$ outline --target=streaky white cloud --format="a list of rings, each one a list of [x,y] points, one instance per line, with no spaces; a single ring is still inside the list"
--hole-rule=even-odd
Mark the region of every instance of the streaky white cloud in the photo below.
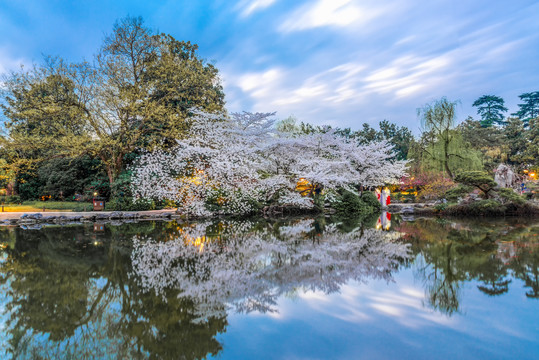
[[[488,1],[484,0],[458,9],[447,1],[426,4],[416,2],[339,0],[300,1],[286,11],[276,7],[277,13],[267,11],[262,14],[268,20],[266,29],[274,29],[256,41],[251,38],[239,41],[239,51],[230,54],[219,63],[223,73],[228,104],[234,110],[277,111],[277,116],[283,118],[292,114],[300,120],[319,125],[325,124],[358,129],[365,122],[374,126],[383,119],[406,126],[416,133],[420,130],[416,109],[429,101],[445,96],[453,100],[461,100],[458,115],[459,121],[477,112],[471,105],[481,94],[494,93],[503,97],[511,111],[515,110],[519,93],[532,90],[537,82],[537,74],[530,60],[538,50],[537,23],[532,21],[532,13],[537,12],[539,5],[496,6],[487,12],[479,12]]]
[[[259,73],[254,72],[238,76],[237,85],[245,92],[255,99],[263,99],[272,96],[274,91],[278,91],[282,83],[285,76],[285,71],[279,68],[275,67]]]
[[[352,25],[356,26],[364,24],[383,14],[386,9],[382,7],[366,6],[359,6],[360,1],[350,0],[318,0],[315,4],[309,3],[292,12],[282,24],[280,30],[284,32],[289,32],[327,26],[346,27]]]
[[[31,62],[26,59],[22,58],[15,58],[10,55],[8,51],[4,48],[0,48],[0,74],[4,74],[18,69],[22,66],[28,66]]]
[[[470,93],[474,96],[480,96],[479,89],[472,93],[479,83],[484,86],[497,79],[488,77],[485,68],[491,71],[502,71],[508,62],[523,48],[533,40],[527,38],[509,39],[503,34],[479,30],[462,36],[459,42],[440,50],[432,51],[434,44],[426,42],[424,35],[410,36],[403,32],[398,51],[392,48],[366,52],[359,46],[353,51],[344,52],[342,48],[337,48],[338,56],[331,52],[304,59],[296,65],[281,65],[243,74],[237,70],[229,73],[230,79],[234,79],[243,97],[250,99],[249,108],[258,111],[277,111],[282,118],[293,113],[301,121],[307,121],[318,125],[325,124],[356,128],[363,122],[375,123],[385,118],[400,124],[409,126],[414,130],[412,122],[416,122],[416,108],[435,98],[446,96],[456,100]]]
[[[240,11],[240,17],[247,17],[251,15],[255,12],[267,8],[275,3],[278,0],[249,0],[245,1],[241,1],[237,7]]]
[[[377,69],[371,72],[371,74],[364,78],[364,89],[382,94],[390,93],[396,98],[413,96],[434,85],[448,68],[452,65],[452,60],[450,56],[444,54],[431,58],[412,55],[405,55],[394,60],[388,66]]]

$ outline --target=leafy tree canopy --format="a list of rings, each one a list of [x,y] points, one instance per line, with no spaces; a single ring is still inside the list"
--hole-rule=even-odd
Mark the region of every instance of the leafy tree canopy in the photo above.
[[[539,116],[539,90],[534,92],[524,93],[518,96],[523,102],[522,104],[518,104],[520,110],[511,115],[517,116],[524,122],[527,127],[529,120],[535,118]]]
[[[476,121],[469,117],[457,127],[457,128],[462,136],[463,141],[468,144],[475,150],[480,152],[483,163],[485,169],[493,170],[501,163],[505,163],[507,160],[507,155],[508,147],[506,143],[504,134],[505,128],[496,127],[492,126],[488,127],[484,127],[480,121]]]
[[[481,124],[484,127],[489,127],[494,124],[501,125],[505,125],[503,113],[509,110],[504,106],[504,102],[503,98],[493,95],[483,95],[474,102],[472,106],[473,106],[478,108],[477,113],[482,117]]]
[[[127,17],[115,23],[112,33],[105,37],[103,44],[93,62],[70,63],[60,58],[46,58],[43,64],[34,66],[31,70],[13,73],[5,79],[5,100],[1,107],[9,134],[8,141],[18,148],[36,152],[38,157],[91,155],[102,160],[111,184],[125,167],[125,156],[140,147],[151,149],[168,147],[175,143],[173,139],[182,138],[190,124],[190,109],[195,107],[208,111],[223,110],[224,96],[217,69],[196,55],[198,46],[189,42],[179,41],[167,34],[158,34],[144,25],[141,17]]]
[[[525,155],[526,149],[528,145],[526,137],[524,135],[526,131],[524,122],[518,118],[508,118],[507,124],[504,128],[503,132],[504,136],[504,143],[507,147],[507,160],[509,164],[515,165],[522,164],[525,160]]]
[[[467,171],[459,174],[455,177],[455,181],[462,184],[476,187],[484,193],[487,199],[489,196],[489,192],[497,186],[496,182],[495,182],[491,176],[484,172],[480,171]]]
[[[451,101],[444,97],[425,105],[417,110],[424,132],[421,141],[418,143],[420,152],[427,155],[434,160],[439,161],[447,175],[452,178],[454,177],[453,172],[449,165],[451,157],[463,157],[457,152],[450,151],[450,146],[454,141],[457,134],[453,129],[455,122],[457,101]],[[439,153],[429,152],[428,147],[440,147]],[[455,150],[460,151],[457,147]]]

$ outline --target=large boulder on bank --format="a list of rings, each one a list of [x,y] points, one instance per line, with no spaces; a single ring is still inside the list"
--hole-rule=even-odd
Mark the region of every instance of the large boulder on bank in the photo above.
[[[511,188],[518,184],[519,177],[514,172],[511,167],[505,164],[500,164],[495,171],[495,175],[494,180],[498,186],[498,187],[503,188]]]

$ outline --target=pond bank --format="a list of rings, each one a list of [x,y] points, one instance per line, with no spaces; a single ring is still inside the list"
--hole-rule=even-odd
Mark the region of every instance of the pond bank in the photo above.
[[[482,199],[472,202],[455,204],[445,203],[394,203],[384,208],[384,210],[394,214],[411,215],[427,215],[450,217],[458,216],[473,217],[495,217],[515,216],[534,217],[539,215],[539,203],[535,201],[527,201],[519,203],[513,202],[508,202],[504,204],[492,199],[486,200]]]
[[[90,222],[106,220],[123,220],[146,219],[163,219],[180,218],[180,215],[176,214],[175,209],[165,209],[163,210],[139,211],[127,211],[123,212],[119,211],[79,212],[65,212],[61,211],[39,212],[0,212],[0,225],[8,225],[44,223],[86,222]]]
[[[100,222],[112,220],[126,221],[137,220],[148,220],[185,219],[185,215],[178,214],[175,209],[164,209],[162,210],[136,211],[108,211],[74,212],[58,211],[36,212],[0,212],[0,225],[24,225],[43,224],[47,223],[54,224],[58,224],[88,222]],[[428,203],[394,203],[381,209],[394,214],[424,216],[437,216],[452,217],[462,215],[462,216],[487,217],[499,217],[499,214],[471,214],[464,210],[468,209],[459,204],[459,211],[451,211],[454,207],[446,209],[441,209],[436,204]],[[539,204],[528,201],[531,211],[525,214],[504,214],[501,216],[535,216],[539,215]],[[273,217],[278,214],[261,214],[265,217]]]

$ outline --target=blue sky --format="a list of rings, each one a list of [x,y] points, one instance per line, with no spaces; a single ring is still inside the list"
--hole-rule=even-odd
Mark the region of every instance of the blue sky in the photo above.
[[[359,0],[254,0],[126,1],[82,0],[76,1],[0,0],[0,72],[18,69],[18,65],[41,61],[41,54],[59,55],[73,61],[92,58],[116,19],[129,15],[143,17],[147,25],[177,38],[200,44],[199,54],[219,67],[225,88],[227,105],[230,111],[277,111],[278,119],[293,115],[301,121],[358,129],[364,121],[373,125],[384,119],[407,126],[418,134],[417,108],[442,96],[461,101],[458,116],[460,121],[477,113],[471,105],[480,95],[493,94],[503,97],[511,113],[517,111],[518,94],[539,90],[539,4],[536,0],[447,1]]]

